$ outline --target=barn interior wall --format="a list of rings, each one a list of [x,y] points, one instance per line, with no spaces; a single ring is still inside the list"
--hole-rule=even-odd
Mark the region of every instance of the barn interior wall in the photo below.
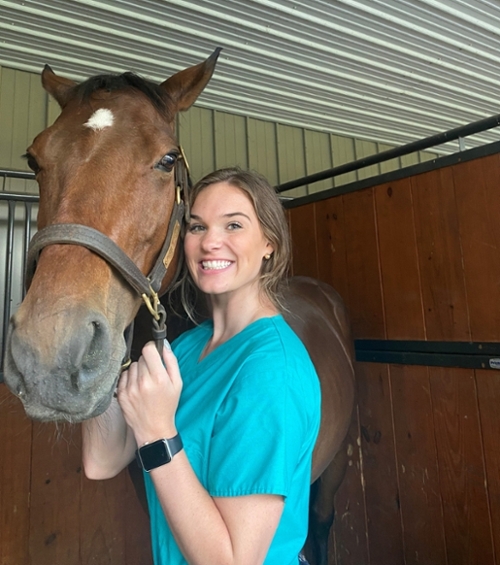
[[[350,466],[336,498],[336,518],[331,543],[330,565],[492,565],[500,561],[500,459],[497,439],[500,433],[500,382],[498,371],[356,363],[358,398],[350,439]],[[354,338],[500,342],[500,266],[498,259],[500,236],[498,178],[500,155],[493,155],[295,208],[289,209],[294,255],[294,273],[316,277],[334,286],[342,294],[350,312]]]
[[[126,471],[111,481],[93,482],[86,480],[81,470],[79,429],[75,427],[35,423],[27,420],[18,401],[0,383],[0,565],[38,565],[98,563],[113,565],[144,564],[151,563],[146,516],[138,504]],[[235,164],[256,169],[268,176],[273,184],[282,183],[302,175],[338,165],[389,148],[380,144],[233,115],[194,106],[179,118],[178,133],[190,161],[194,180],[216,168]],[[59,111],[57,105],[42,89],[39,75],[0,66],[0,167],[27,170],[23,155],[34,136],[55,120]],[[0,190],[19,193],[37,193],[36,183],[30,181],[8,179],[1,181]],[[433,153],[421,153],[373,167],[373,174],[434,157]],[[4,284],[6,212],[1,209],[0,223],[0,286]],[[17,261],[13,310],[20,300],[22,265]],[[301,195],[332,186],[332,181],[324,181],[304,189],[293,191],[292,195]],[[336,184],[351,181],[370,173],[360,171],[335,180]],[[20,246],[13,251],[19,260]],[[324,263],[320,270],[330,269]],[[3,313],[3,299],[0,304]]]

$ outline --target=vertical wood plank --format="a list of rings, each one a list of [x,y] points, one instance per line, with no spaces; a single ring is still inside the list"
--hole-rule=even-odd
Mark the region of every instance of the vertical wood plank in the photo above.
[[[356,363],[356,371],[362,456],[361,469],[365,494],[370,564],[377,565],[382,563],[397,564],[404,562],[403,538],[399,505],[399,491],[392,419],[392,400],[387,366],[367,363]],[[379,256],[373,190],[369,189],[344,196],[344,219],[346,227],[346,243],[349,278],[349,308],[351,315],[354,337],[385,338],[385,329],[383,303],[379,265]]]
[[[500,246],[500,225],[496,213],[500,204],[500,195],[498,191],[498,172],[500,164],[500,156],[497,154],[458,165],[453,168],[453,175],[463,254],[464,272],[466,287],[472,339],[476,341],[500,341],[500,316],[498,308],[494,307],[500,299],[500,268],[498,260],[498,253]],[[484,448],[483,455],[486,469],[489,509],[491,516],[493,542],[497,561],[500,555],[500,457],[497,445],[500,432],[500,418],[498,412],[500,396],[500,387],[498,383],[498,373],[487,371],[475,371],[477,385],[482,439]]]
[[[344,213],[347,266],[349,275],[348,305],[350,312],[354,338],[376,338],[383,339],[385,335],[378,253],[377,245],[377,236],[374,213],[373,192],[371,188],[343,196]]]
[[[500,223],[497,212],[500,208],[500,194],[497,188],[500,165],[500,156],[496,154],[485,158],[459,164],[453,167],[453,179],[455,190],[458,218],[463,255],[463,265],[472,339],[476,341],[500,341],[500,308],[493,306],[500,303],[500,264],[498,260],[500,248]]]
[[[73,442],[77,439],[70,428],[64,430],[65,437],[58,440],[58,431],[55,425],[35,423],[33,427],[33,439],[31,478],[31,502],[29,548],[31,560],[39,565],[48,565],[56,563],[79,563],[81,488],[81,461],[80,454]]]
[[[425,332],[418,260],[410,179],[403,179],[391,183],[377,186],[374,190],[377,215],[377,222],[380,251],[380,264],[384,297],[387,336],[391,339],[425,339]]]
[[[278,166],[278,154],[277,143],[276,124],[260,120],[248,118],[247,124],[248,138],[248,156],[249,168],[256,170],[265,176],[273,187],[279,183]]]
[[[279,184],[305,176],[306,171],[305,164],[304,131],[299,128],[278,124],[277,129],[278,156],[279,176]],[[294,197],[303,196],[307,194],[307,187],[300,187],[286,192],[284,195]]]
[[[424,367],[404,367],[391,365],[389,369],[393,403],[396,449],[398,465],[399,495],[403,523],[405,558],[405,564],[432,563],[446,563],[443,514],[439,492],[439,482],[437,452],[432,425],[432,405],[428,372]],[[375,187],[375,193],[387,335],[388,339],[425,339],[425,333],[412,198],[410,179],[404,179]]]
[[[314,205],[310,204],[289,210],[289,220],[291,232],[292,246],[293,274],[308,276],[318,278],[318,265],[316,247],[316,240],[314,210]]]
[[[474,371],[429,368],[438,459],[448,561],[452,565],[493,563],[492,528],[489,513],[489,503],[486,490],[486,472],[484,463],[477,390]],[[424,281],[423,288],[424,312],[428,338],[436,340],[470,340],[469,318],[463,268],[463,260],[452,168],[445,168],[412,178],[420,269]]]
[[[397,466],[395,452],[390,383],[387,366],[382,364],[356,363],[356,372],[360,421],[362,456],[362,480],[365,487],[365,494],[370,565],[395,564],[404,564],[404,552]]]
[[[28,539],[29,535],[30,488],[31,442],[32,423],[26,418],[21,404],[8,390],[5,384],[0,384],[0,558],[0,564],[5,565],[15,565],[29,563]]]
[[[217,169],[225,167],[239,166],[244,169],[248,169],[247,154],[248,156],[247,143],[246,118],[218,111],[214,113],[214,128],[215,132],[214,136],[215,150],[215,165]]]
[[[416,176],[411,180],[412,184],[419,262],[422,281],[423,301],[427,332],[427,339],[432,340],[461,339],[466,340],[470,339],[469,322],[462,262],[462,254],[460,240],[460,233],[455,203],[452,168],[445,168]]]
[[[179,141],[183,147],[188,161],[190,165],[193,182],[197,181],[205,175],[211,172],[215,169],[214,130],[214,123],[213,112],[209,110],[194,106],[186,112],[179,115],[179,131],[178,133]]]
[[[494,553],[486,487],[486,477],[482,452],[482,446],[474,372],[466,369],[430,368],[431,387],[434,409],[434,425],[438,448],[441,494],[443,501],[445,531],[447,546],[448,564],[453,565],[489,565],[494,563]]]
[[[334,287],[344,300],[348,304],[348,278],[345,233],[346,228],[344,214],[343,198],[341,196],[314,204],[316,228],[316,239],[318,262],[318,278]]]
[[[498,447],[498,439],[500,435],[500,417],[499,413],[500,399],[500,388],[498,371],[476,371],[476,379],[478,387],[478,401],[480,413],[486,472],[486,483],[489,497],[493,543],[495,554],[495,559],[494,563],[498,563],[500,559],[500,451]]]
[[[424,563],[445,565],[447,561],[443,505],[440,493],[440,483],[437,451],[433,423],[433,406],[428,371],[427,367],[418,367],[391,365],[390,370],[394,412],[394,423],[399,475],[401,513],[403,522],[405,561],[405,565],[418,565]]]
[[[329,545],[329,565],[364,565],[369,563],[369,556],[366,515],[366,509],[364,493],[364,470],[362,464],[362,458],[358,408],[356,406],[349,432],[348,457],[348,465],[345,476],[335,496],[335,517],[331,533]]]

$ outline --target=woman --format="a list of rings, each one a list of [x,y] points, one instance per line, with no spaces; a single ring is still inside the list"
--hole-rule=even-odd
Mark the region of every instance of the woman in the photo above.
[[[163,351],[163,364],[152,342],[144,347],[141,358],[121,376],[117,397],[106,413],[83,424],[83,453],[85,472],[90,479],[112,478],[137,456],[144,469],[150,514],[154,561],[156,565],[198,564],[202,565],[247,564],[297,565],[306,534],[312,453],[319,427],[320,395],[318,378],[306,350],[280,313],[280,286],[288,268],[290,245],[285,216],[279,199],[267,181],[258,174],[234,168],[220,170],[205,177],[194,188],[191,198],[191,218],[184,237],[185,271],[181,282],[185,290],[193,285],[208,298],[212,319],[185,333]]]

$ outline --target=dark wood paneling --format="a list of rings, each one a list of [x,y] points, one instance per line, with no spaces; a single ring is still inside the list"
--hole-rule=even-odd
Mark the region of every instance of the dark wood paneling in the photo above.
[[[305,275],[318,278],[318,263],[316,246],[315,215],[314,204],[295,209],[289,211],[289,218],[292,241],[293,271],[293,275]]]
[[[359,462],[355,457],[336,498],[337,518],[332,537],[331,565],[429,565],[496,564],[500,556],[500,457],[497,443],[500,435],[500,382],[497,371],[391,366],[362,363],[357,365],[358,415],[350,431],[361,430]],[[500,198],[497,186],[500,156],[494,155],[317,203],[314,216],[308,209],[292,229],[296,254],[294,259],[301,273],[318,277],[339,289],[349,308],[355,338],[463,341],[500,341],[500,268],[497,253],[500,246],[500,224],[497,220]],[[316,216],[316,242],[304,241],[305,225]],[[310,258],[315,246],[318,262]]]
[[[101,565],[151,565],[152,561],[150,545],[148,519],[140,505],[126,470],[109,481],[90,481],[84,477],[81,464],[81,438],[79,426],[32,423],[25,415],[21,404],[2,383],[0,387],[0,443],[2,450],[0,461],[0,565],[47,565],[97,563]]]
[[[442,505],[439,490],[438,461],[432,421],[432,405],[427,368],[390,366],[389,370],[394,419],[395,438],[398,470],[399,494],[404,535],[405,563],[409,565],[422,563],[437,564],[446,563],[446,556]],[[403,179],[375,189],[381,272],[386,320],[387,339],[426,339],[423,314],[412,195],[410,179]],[[426,540],[425,546],[420,542]]]
[[[500,243],[500,192],[497,188],[500,171],[500,155],[494,155],[482,159],[461,164],[453,168],[453,176],[463,258],[463,266],[470,322],[471,337],[475,341],[500,341],[500,283],[500,263],[499,259]]]
[[[434,414],[434,425],[438,450],[441,497],[443,501],[445,531],[447,546],[448,564],[453,565],[485,565],[494,563],[491,525],[489,517],[485,470],[482,450],[474,372],[466,369],[431,368],[430,372]]]
[[[388,339],[425,339],[424,325],[418,260],[416,248],[416,236],[410,179],[403,179],[389,184],[376,187],[375,196],[380,257],[380,264],[384,302],[386,331]],[[404,311],[404,318],[400,315]]]
[[[355,337],[374,338],[385,338],[383,305],[382,303],[376,225],[374,211],[373,190],[365,190],[343,196],[346,251],[348,278],[348,290],[346,300],[350,311],[352,328]]]
[[[314,204],[316,228],[316,242],[318,261],[318,278],[334,287],[344,299],[348,302],[348,281],[345,234],[345,223],[343,198],[341,197]]]
[[[25,416],[20,402],[9,392],[4,384],[0,384],[0,445],[2,449],[0,461],[0,565],[23,565],[29,563],[29,556],[27,540],[29,539],[29,503],[31,444],[31,438],[32,424]]]
[[[359,415],[356,407],[349,433],[348,458],[348,465],[344,479],[335,497],[335,518],[331,533],[329,557],[331,564],[340,565],[355,563],[361,565],[369,563],[366,515],[364,493],[362,459],[359,428]]]
[[[491,517],[493,543],[497,564],[500,559],[500,451],[499,447],[500,429],[500,418],[499,414],[500,398],[500,387],[498,371],[477,371],[476,376],[478,391],[478,400],[483,441],[484,456],[486,471],[486,481],[489,498],[489,509]]]
[[[404,533],[405,565],[430,564],[428,565],[443,565],[447,564],[442,500],[440,494],[437,449],[434,435],[433,418],[433,409],[427,367],[391,366],[390,369],[394,415],[395,438],[399,473],[400,499]]]
[[[394,444],[389,376],[386,366],[359,363],[356,368],[362,456],[361,473],[365,496],[370,564],[401,563],[403,559],[402,527],[399,505],[398,483]],[[344,195],[344,218],[346,229],[346,251],[348,275],[348,297],[354,336],[385,338],[383,302],[378,254],[378,245],[373,190]],[[389,540],[383,533],[388,526],[393,534]]]
[[[412,179],[413,196],[420,271],[422,279],[422,290],[427,340],[449,340],[453,339],[467,341],[470,337],[470,333],[462,258],[459,226],[458,222],[453,181],[453,173],[451,167],[419,175]]]

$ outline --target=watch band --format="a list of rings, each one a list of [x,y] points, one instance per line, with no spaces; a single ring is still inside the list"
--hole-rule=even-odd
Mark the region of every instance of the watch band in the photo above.
[[[144,444],[143,446],[136,450],[136,460],[139,466],[140,467],[147,472],[170,462],[174,456],[176,454],[184,447],[180,436],[178,433],[175,437],[169,439],[163,438],[153,442]]]

